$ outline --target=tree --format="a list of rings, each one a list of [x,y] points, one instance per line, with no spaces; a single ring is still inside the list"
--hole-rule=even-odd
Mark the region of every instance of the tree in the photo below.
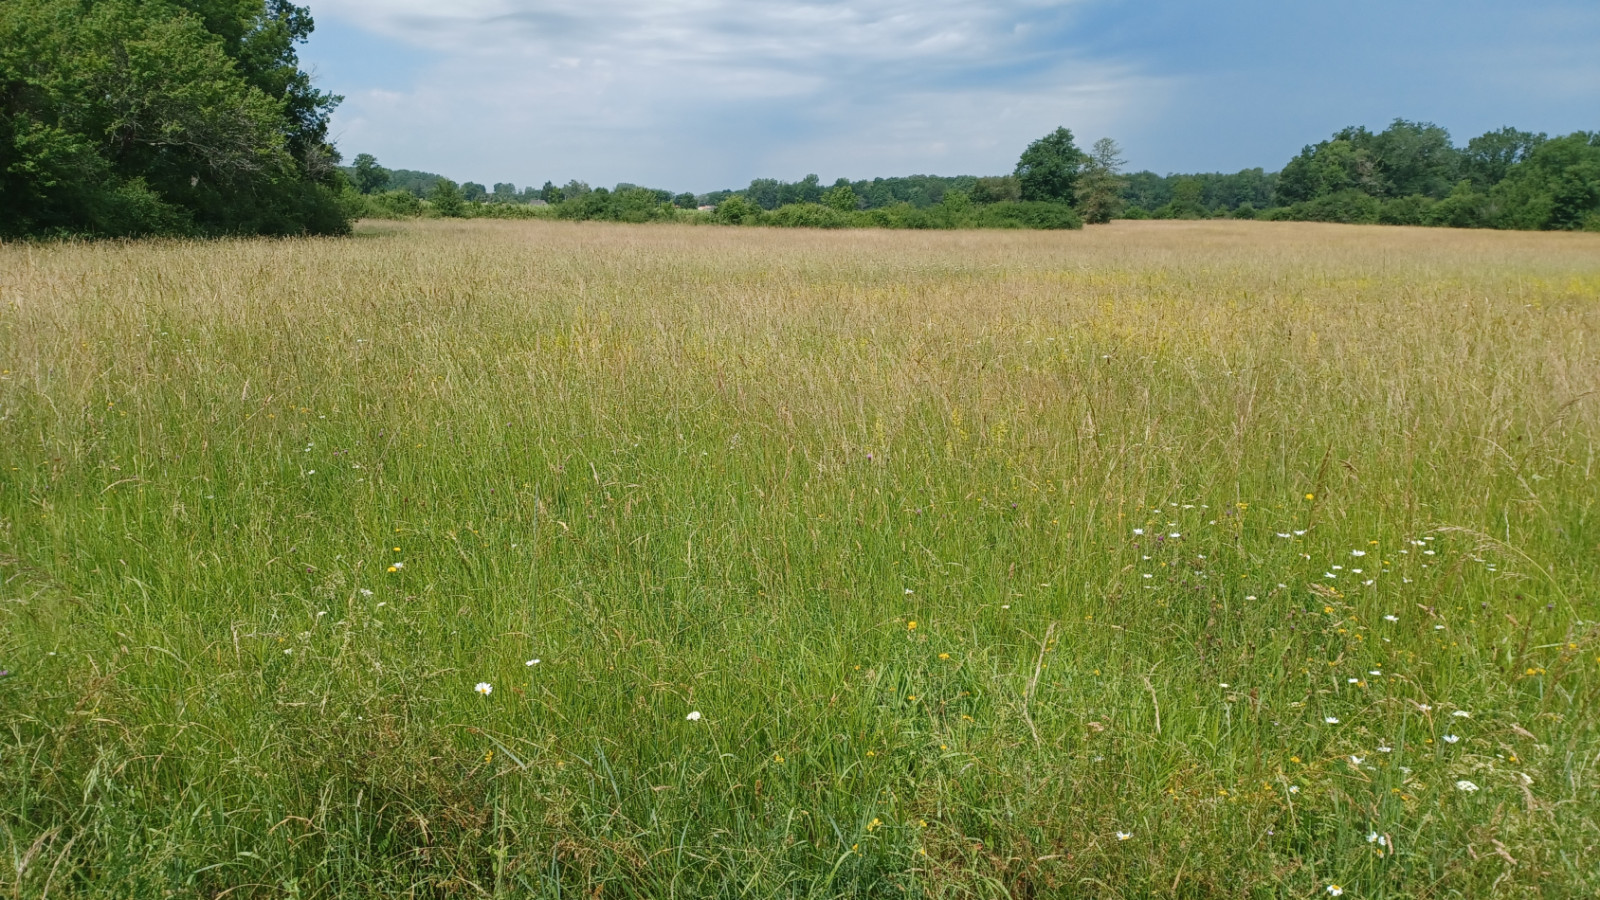
[[[822,197],[822,202],[829,207],[844,212],[853,212],[859,208],[859,198],[851,186],[846,183],[837,185],[826,192]]]
[[[1377,175],[1377,162],[1366,145],[1372,135],[1364,129],[1346,129],[1342,137],[1305,147],[1300,154],[1286,165],[1280,174],[1276,190],[1278,202],[1285,205],[1314,199],[1353,189],[1377,196],[1381,191]]]
[[[1380,196],[1397,197],[1421,195],[1439,199],[1449,196],[1456,183],[1461,164],[1460,153],[1454,148],[1448,131],[1436,125],[1395,119],[1387,129],[1371,138],[1370,149],[1376,161]]]
[[[488,192],[484,185],[468,181],[460,185],[460,194],[463,200],[470,203],[475,203],[484,201],[488,197]]]
[[[434,210],[440,215],[446,217],[461,217],[464,212],[464,203],[462,193],[454,182],[447,179],[440,179],[434,186],[429,198]]]
[[[1014,174],[1005,176],[979,177],[968,194],[974,203],[983,204],[1020,200],[1020,183]]]
[[[1102,138],[1094,144],[1081,173],[1076,189],[1076,206],[1087,224],[1106,224],[1123,209],[1122,192],[1125,182],[1118,174],[1125,161],[1120,156],[1120,149],[1111,138]]]
[[[719,223],[735,225],[750,223],[752,224],[759,220],[761,208],[757,205],[743,196],[736,194],[728,197],[718,204],[712,215],[714,220]]]
[[[373,154],[363,153],[355,157],[353,181],[361,194],[374,194],[387,189],[391,176],[390,171],[380,166]]]
[[[1477,189],[1485,191],[1504,180],[1514,166],[1528,157],[1537,147],[1548,139],[1544,133],[1536,134],[1507,127],[1471,139],[1462,155],[1462,176],[1472,181]]]
[[[551,181],[547,180],[540,189],[539,196],[545,203],[553,205],[562,201],[563,197],[561,189],[555,187]]]
[[[1204,185],[1202,181],[1195,177],[1180,177],[1174,182],[1171,201],[1156,211],[1157,217],[1171,219],[1193,219],[1206,217],[1207,211],[1203,202]]]
[[[1531,151],[1526,159],[1511,168],[1506,178],[1491,191],[1490,197],[1498,211],[1498,224],[1502,227],[1548,230],[1600,229],[1600,133],[1576,133],[1544,141]]]
[[[108,235],[156,233],[341,233],[349,230],[349,218],[337,195],[343,183],[336,152],[326,141],[327,117],[339,99],[316,91],[299,67],[295,47],[310,35],[314,23],[305,9],[282,0],[10,0],[0,5],[0,204],[0,234],[76,233]]]
[[[517,203],[518,193],[514,183],[495,183],[489,197],[492,202],[501,203]]]
[[[672,204],[678,208],[691,210],[697,208],[697,203],[696,196],[691,193],[680,193],[673,197]]]
[[[752,179],[744,194],[747,200],[766,210],[774,209],[781,205],[781,185],[778,180],[768,178]]]
[[[1072,131],[1059,126],[1055,131],[1031,143],[1021,156],[1015,169],[1021,200],[1071,203],[1075,198],[1075,189],[1085,157],[1075,144]]]

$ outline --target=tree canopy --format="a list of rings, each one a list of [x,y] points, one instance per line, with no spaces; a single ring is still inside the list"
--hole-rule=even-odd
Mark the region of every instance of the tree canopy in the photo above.
[[[1086,157],[1076,146],[1072,131],[1059,126],[1055,131],[1031,143],[1021,155],[1014,174],[1018,178],[1021,200],[1028,201],[1070,203],[1074,201],[1077,182]]]
[[[299,66],[295,47],[308,37],[314,25],[308,10],[283,0],[5,0],[0,13],[0,235],[53,234],[128,235],[159,233],[342,233],[350,227],[338,194],[344,177],[336,170],[337,154],[327,142],[327,119],[339,98],[317,91]]]

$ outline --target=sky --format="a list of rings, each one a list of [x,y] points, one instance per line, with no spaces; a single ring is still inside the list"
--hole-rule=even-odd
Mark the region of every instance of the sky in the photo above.
[[[299,54],[320,89],[345,96],[330,133],[347,160],[366,151],[388,167],[440,172],[458,181],[614,185],[620,181],[694,193],[746,185],[754,177],[821,178],[1008,173],[1028,142],[1065,125],[1085,148],[1100,136],[1116,139],[1131,171],[1178,172],[1276,170],[1302,148],[1349,124],[1379,129],[1399,117],[1449,128],[1457,143],[1504,125],[1553,134],[1600,129],[1600,6],[1596,0],[1212,0],[583,0],[299,0],[310,5],[317,30]]]

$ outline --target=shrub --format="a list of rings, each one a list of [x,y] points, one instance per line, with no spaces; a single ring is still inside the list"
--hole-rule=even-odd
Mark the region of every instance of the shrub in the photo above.
[[[780,227],[797,227],[834,229],[847,227],[851,224],[850,215],[838,209],[815,203],[787,204],[765,214],[761,219],[762,224]]]
[[[1071,207],[1064,204],[1036,201],[1006,201],[978,207],[975,216],[977,226],[991,228],[1020,228],[1050,230],[1079,229],[1083,227],[1083,221]]]

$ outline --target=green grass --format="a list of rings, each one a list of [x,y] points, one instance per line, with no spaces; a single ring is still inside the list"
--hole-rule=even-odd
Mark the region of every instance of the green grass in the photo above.
[[[0,246],[0,669],[0,894],[71,897],[1304,897],[1588,897],[1600,890],[1596,441],[1600,440],[1600,238],[1247,223],[1127,223],[1075,233],[831,233],[556,223],[428,222],[371,228],[351,240]]]

